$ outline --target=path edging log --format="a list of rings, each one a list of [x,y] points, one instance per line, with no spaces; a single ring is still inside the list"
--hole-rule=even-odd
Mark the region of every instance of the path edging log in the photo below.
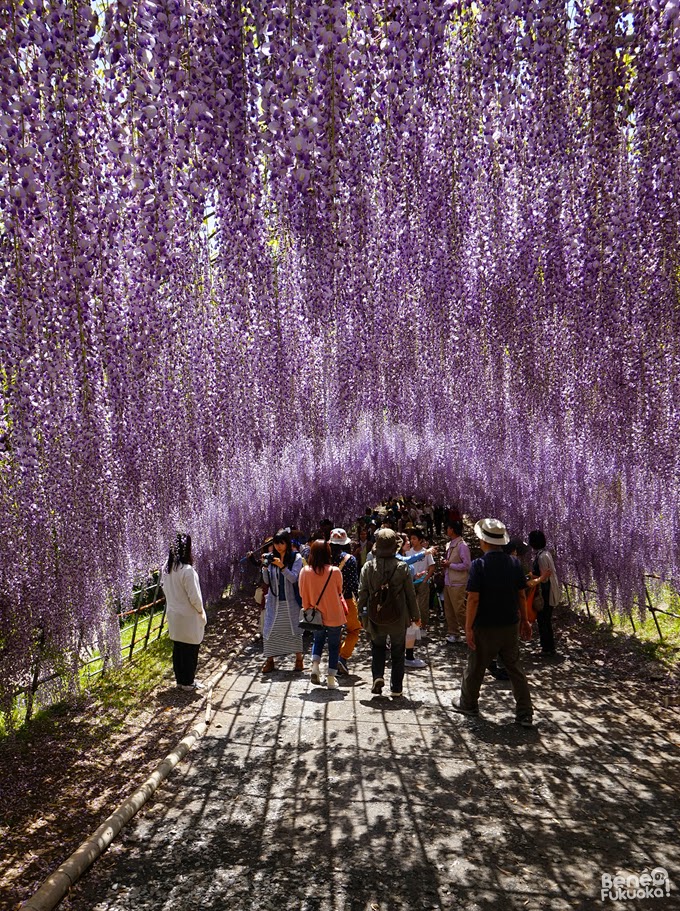
[[[207,685],[207,696],[204,720],[193,726],[173,751],[168,754],[139,788],[116,809],[76,850],[64,863],[45,880],[34,895],[22,905],[20,911],[52,911],[72,886],[107,848],[124,827],[136,814],[205,732],[211,720],[211,700],[213,688],[228,669],[224,666]]]

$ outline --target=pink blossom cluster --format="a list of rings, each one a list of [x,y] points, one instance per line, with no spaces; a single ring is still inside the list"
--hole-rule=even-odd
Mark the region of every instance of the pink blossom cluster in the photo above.
[[[243,551],[281,523],[314,524],[323,514],[346,523],[368,503],[397,492],[456,502],[470,515],[497,514],[517,535],[542,526],[576,579],[597,585],[602,597],[629,611],[640,598],[645,571],[680,580],[678,493],[680,489],[680,7],[677,0],[475,0],[228,2],[221,0],[2,0],[0,14],[0,677],[6,690],[26,681],[38,656],[67,672],[82,645],[116,639],[113,602],[160,560],[177,527],[191,531],[206,595],[218,596]]]

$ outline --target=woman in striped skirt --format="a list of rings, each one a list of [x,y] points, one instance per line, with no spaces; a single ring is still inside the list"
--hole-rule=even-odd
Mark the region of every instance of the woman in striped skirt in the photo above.
[[[275,670],[274,658],[294,653],[296,657],[295,671],[303,671],[303,650],[302,631],[299,625],[299,614],[301,603],[298,587],[298,579],[303,563],[301,556],[293,551],[289,532],[281,528],[273,538],[274,553],[272,557],[262,569],[263,580],[268,587],[268,592],[266,601],[263,634],[263,653],[266,660],[261,671],[266,674]]]

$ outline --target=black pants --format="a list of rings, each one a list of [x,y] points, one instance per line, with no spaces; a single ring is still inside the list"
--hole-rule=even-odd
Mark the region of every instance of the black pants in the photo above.
[[[390,684],[392,692],[401,693],[405,668],[405,636],[398,641],[391,637],[391,677]],[[372,679],[384,678],[386,658],[386,645],[387,635],[372,639]]]
[[[537,623],[541,648],[544,653],[551,653],[555,652],[555,644],[552,623],[552,619],[553,607],[549,605],[550,593],[550,582],[541,583],[541,593],[543,597],[544,607],[537,615]]]
[[[543,609],[537,613],[537,623],[541,648],[543,653],[555,653],[555,643],[552,625],[552,619],[553,607],[545,603]]]
[[[194,682],[200,644],[191,644],[175,641],[173,645],[173,668],[177,685],[190,685]]]

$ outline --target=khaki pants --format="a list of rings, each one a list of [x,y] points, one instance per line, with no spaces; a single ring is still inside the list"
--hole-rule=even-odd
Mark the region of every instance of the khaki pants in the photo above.
[[[427,627],[430,617],[429,607],[430,587],[429,582],[423,580],[423,582],[415,586],[416,599],[423,627]]]
[[[519,648],[519,623],[510,626],[474,627],[476,650],[469,650],[468,663],[462,679],[460,701],[462,707],[473,710],[478,709],[478,699],[481,686],[487,668],[491,661],[500,655],[505,665],[511,684],[516,703],[516,714],[518,718],[532,715],[533,709],[527,679],[520,663]]]
[[[444,586],[444,609],[447,626],[448,635],[465,636],[466,604],[466,588],[464,584],[459,586]]]

